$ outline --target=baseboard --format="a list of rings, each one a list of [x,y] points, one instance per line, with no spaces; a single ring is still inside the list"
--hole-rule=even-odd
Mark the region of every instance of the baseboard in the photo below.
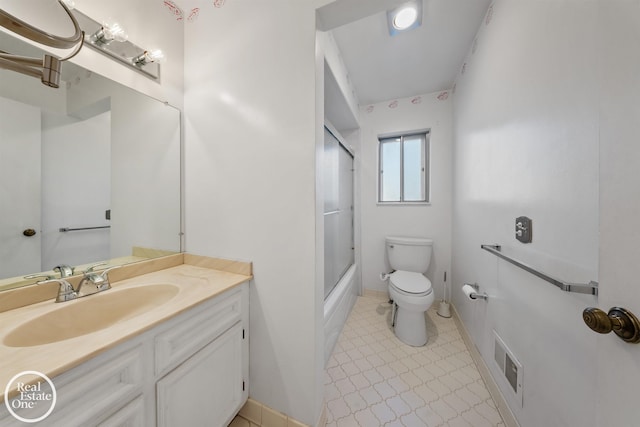
[[[470,353],[486,386],[496,405],[498,411],[502,417],[504,422],[507,427],[521,427],[512,412],[508,406],[502,393],[499,389],[484,360],[472,339],[468,331],[461,320],[455,306],[451,303],[453,317],[455,322]]]
[[[316,427],[325,427],[327,423],[327,414],[326,401],[323,406],[323,409],[319,419],[316,425]]]
[[[256,427],[270,426],[297,427],[310,427],[305,424],[298,421],[255,400],[249,398],[234,420],[231,426]],[[324,407],[316,427],[324,427],[326,423],[326,408]]]

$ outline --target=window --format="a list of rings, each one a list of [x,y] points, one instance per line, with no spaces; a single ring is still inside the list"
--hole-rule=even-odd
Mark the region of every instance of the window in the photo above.
[[[397,136],[379,138],[379,160],[378,203],[402,203],[429,202],[429,173],[428,169],[429,159],[429,131],[408,134]]]

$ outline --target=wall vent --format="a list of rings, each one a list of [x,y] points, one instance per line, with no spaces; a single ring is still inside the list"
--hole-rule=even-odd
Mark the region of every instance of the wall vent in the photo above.
[[[522,390],[523,386],[523,369],[522,365],[513,354],[494,329],[494,360],[509,388],[514,394],[514,396],[521,406],[523,406]]]

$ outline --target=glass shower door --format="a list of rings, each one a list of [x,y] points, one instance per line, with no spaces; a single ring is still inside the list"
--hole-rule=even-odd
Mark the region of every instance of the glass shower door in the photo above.
[[[324,233],[325,255],[325,274],[324,293],[325,299],[337,284],[342,276],[354,262],[353,227],[353,157],[331,132],[325,127],[324,166],[323,170],[324,184]]]

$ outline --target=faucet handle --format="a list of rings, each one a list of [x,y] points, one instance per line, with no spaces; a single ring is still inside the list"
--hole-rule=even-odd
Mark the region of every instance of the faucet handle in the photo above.
[[[68,265],[64,264],[61,264],[53,268],[53,271],[58,271],[60,274],[61,278],[71,277],[74,273],[74,268]]]
[[[61,278],[59,279],[54,278],[42,281],[38,281],[37,284],[40,285],[55,282],[60,285],[57,297],[55,302],[63,302],[71,300],[77,298],[78,294],[71,284],[66,280]]]
[[[115,265],[117,266],[113,266],[106,269],[102,272],[102,275],[106,277],[107,274],[111,271],[115,269],[121,268],[123,266],[119,265]]]
[[[90,266],[84,271],[85,275],[92,272],[95,268],[103,265],[107,265],[107,262],[100,262]]]
[[[100,274],[97,276],[101,278],[101,280],[96,285],[99,291],[107,290],[111,288],[111,285],[109,281],[108,274],[109,272],[113,270],[122,267],[120,266],[113,266],[106,269]]]

